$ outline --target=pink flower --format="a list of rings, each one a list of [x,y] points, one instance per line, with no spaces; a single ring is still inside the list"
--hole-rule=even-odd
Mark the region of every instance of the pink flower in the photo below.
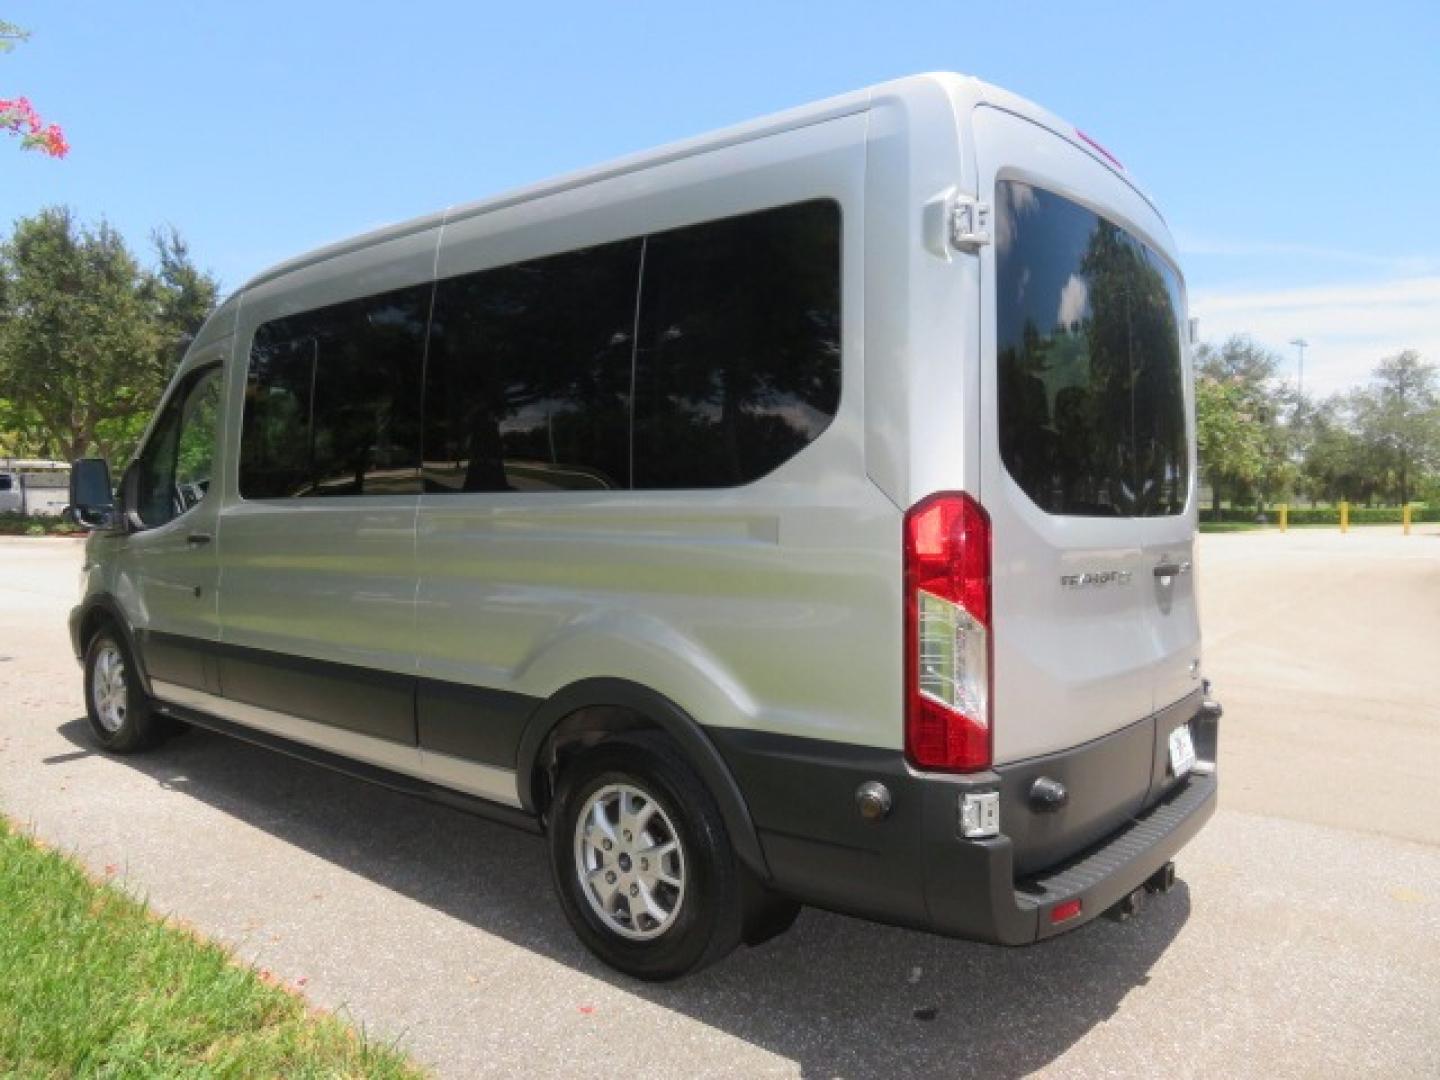
[[[37,149],[50,156],[60,158],[65,156],[71,148],[58,124],[45,125],[28,99],[22,96],[16,99],[0,99],[0,130],[21,136],[21,144],[23,149]]]
[[[68,152],[70,147],[59,125],[52,123],[45,130],[42,136],[46,141],[45,151],[52,156],[62,159]]]

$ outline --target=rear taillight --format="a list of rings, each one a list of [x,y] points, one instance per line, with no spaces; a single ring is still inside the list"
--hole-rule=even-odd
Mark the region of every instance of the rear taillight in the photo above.
[[[940,493],[924,499],[907,512],[904,523],[906,750],[910,762],[919,768],[956,771],[974,771],[989,768],[992,759],[990,711],[991,602],[991,532],[988,514],[971,496],[961,493]]]

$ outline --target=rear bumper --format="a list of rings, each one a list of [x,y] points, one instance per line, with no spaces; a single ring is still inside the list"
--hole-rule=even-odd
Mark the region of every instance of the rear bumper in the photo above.
[[[1157,803],[1096,845],[1050,869],[1019,879],[1015,878],[1013,851],[1009,838],[963,844],[961,850],[939,862],[927,883],[927,900],[937,932],[1004,945],[1025,945],[1078,927],[1113,907],[1166,865],[1213,814],[1218,796],[1214,773],[1192,776]],[[1079,912],[1055,924],[1050,914],[1061,905],[1079,900]]]
[[[1028,944],[1083,925],[1130,894],[1172,859],[1213,814],[1217,799],[1218,714],[1202,708],[1199,693],[1123,731],[1070,751],[972,776],[923,775],[909,768],[897,752],[749,733],[710,731],[746,797],[777,891],[814,906],[958,937],[1007,945]],[[959,806],[964,794],[977,791],[1000,792],[1000,836],[982,840],[966,839],[960,833]],[[1165,751],[1171,729],[1189,721],[1200,764],[1181,781],[1169,775]],[[1059,815],[1036,811],[1025,805],[1029,787],[1038,775],[1062,780],[1072,790],[1071,804]],[[880,822],[863,821],[855,806],[855,789],[870,780],[883,783],[892,795],[891,812]],[[1113,805],[1100,796],[1123,774],[1134,792]],[[1079,912],[1057,923],[1050,916],[1057,906],[1079,900]]]

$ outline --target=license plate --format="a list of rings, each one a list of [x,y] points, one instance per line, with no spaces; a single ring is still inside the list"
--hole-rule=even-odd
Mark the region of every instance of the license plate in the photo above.
[[[1169,735],[1169,753],[1171,769],[1174,776],[1178,778],[1187,774],[1195,764],[1196,758],[1191,731],[1187,723],[1174,729]]]

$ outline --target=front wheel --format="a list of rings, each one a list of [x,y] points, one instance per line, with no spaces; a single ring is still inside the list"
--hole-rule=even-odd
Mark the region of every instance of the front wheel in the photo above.
[[[132,659],[122,639],[114,629],[107,626],[94,635],[86,652],[84,665],[87,714],[93,733],[103,747],[117,753],[131,753],[146,749],[158,742],[161,735],[159,720],[139,682]]]
[[[565,913],[584,944],[611,967],[644,980],[665,980],[696,971],[730,952],[740,942],[742,927],[740,873],[718,805],[685,759],[663,738],[637,735],[606,742],[570,763],[560,777],[549,830],[552,875]]]

